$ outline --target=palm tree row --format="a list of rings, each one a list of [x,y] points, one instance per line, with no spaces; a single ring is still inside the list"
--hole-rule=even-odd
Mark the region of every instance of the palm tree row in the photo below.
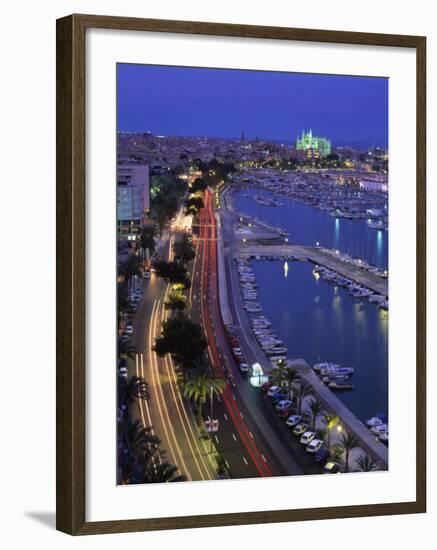
[[[308,411],[310,418],[310,428],[312,432],[316,430],[317,421],[321,416],[324,427],[317,430],[317,434],[319,438],[325,440],[326,446],[331,451],[331,443],[332,433],[335,427],[339,425],[340,421],[339,416],[334,413],[324,410],[323,404],[316,398],[312,397],[308,404]],[[276,378],[279,383],[286,382],[290,392],[293,391],[293,395],[296,401],[298,415],[302,414],[303,401],[307,397],[312,396],[312,388],[306,383],[300,380],[299,374],[293,369],[287,368],[279,363]],[[340,453],[344,455],[345,469],[346,473],[350,471],[350,455],[352,451],[360,446],[360,441],[355,434],[348,432],[343,432],[337,445]],[[378,465],[367,455],[360,455],[355,461],[359,470],[365,472],[378,470]]]
[[[127,380],[119,376],[117,390],[118,411],[117,418],[117,476],[119,484],[130,484],[164,482],[185,481],[185,476],[179,475],[176,466],[169,463],[165,458],[165,451],[160,448],[160,439],[154,432],[152,426],[143,426],[140,420],[131,420],[131,405],[136,404],[140,413],[140,402],[150,400],[150,394],[147,382],[142,377],[134,376]]]

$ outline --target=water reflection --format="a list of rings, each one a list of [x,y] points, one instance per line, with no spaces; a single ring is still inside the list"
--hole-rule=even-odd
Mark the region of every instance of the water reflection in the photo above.
[[[253,266],[259,287],[260,299],[265,315],[272,321],[274,329],[287,346],[289,356],[303,358],[310,364],[328,360],[356,368],[353,378],[354,391],[337,395],[360,419],[365,420],[378,411],[388,411],[388,314],[378,309],[377,305],[366,302],[360,302],[350,296],[344,288],[335,286],[322,279],[317,280],[313,272],[312,265],[305,262],[297,262],[290,265],[287,278],[284,277],[284,264],[277,262],[254,262]]]

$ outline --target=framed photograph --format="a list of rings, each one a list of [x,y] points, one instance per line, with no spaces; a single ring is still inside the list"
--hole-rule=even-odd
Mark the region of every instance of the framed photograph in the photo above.
[[[425,250],[426,83],[426,41],[424,37],[83,15],[72,15],[57,21],[57,529],[75,535],[425,512],[426,507]]]

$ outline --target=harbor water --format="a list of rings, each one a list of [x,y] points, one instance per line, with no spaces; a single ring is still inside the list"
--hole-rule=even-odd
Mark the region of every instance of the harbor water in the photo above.
[[[289,358],[303,358],[310,364],[328,361],[354,367],[355,371],[351,379],[355,389],[338,393],[338,397],[363,421],[379,412],[388,413],[388,313],[378,308],[376,304],[358,300],[350,295],[347,290],[323,279],[313,272],[314,265],[309,262],[253,261],[252,265],[259,287],[259,299],[265,315],[270,319],[277,334],[287,347]],[[297,244],[313,245],[316,240],[322,245],[335,247],[348,253],[355,240],[358,248],[362,239],[377,266],[387,267],[387,233],[367,228],[362,220],[339,220],[339,230],[336,236],[336,219],[305,205],[281,198],[285,206],[265,207],[244,196],[246,191],[234,194],[234,205],[238,211],[282,227],[290,232],[290,241]],[[337,244],[327,241],[332,238]]]
[[[362,259],[376,266],[384,269],[388,269],[388,231],[370,228],[367,220],[354,220],[333,217],[327,212],[320,211],[311,206],[282,197],[278,199],[285,205],[278,207],[264,206],[254,201],[250,196],[257,195],[273,197],[271,193],[264,191],[243,189],[233,192],[234,207],[240,212],[267,222],[272,225],[278,226],[289,232],[289,243],[315,246],[317,242],[322,246],[336,249]]]

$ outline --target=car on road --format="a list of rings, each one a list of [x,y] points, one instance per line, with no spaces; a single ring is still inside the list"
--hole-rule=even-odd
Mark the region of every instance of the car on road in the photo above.
[[[311,442],[315,437],[315,432],[311,431],[305,431],[300,438],[300,443],[304,445],[309,445]]]
[[[238,356],[242,356],[242,352],[240,348],[238,347],[234,347],[233,349],[232,347],[233,354],[238,357]]]
[[[325,447],[321,447],[315,454],[315,458],[316,462],[320,463],[324,463],[328,460],[330,456],[330,451]]]
[[[314,454],[320,450],[322,448],[323,444],[323,440],[314,438],[311,442],[307,445],[306,450],[308,453]]]
[[[292,415],[288,417],[286,421],[286,425],[290,427],[294,427],[302,421],[303,417],[300,415]]]
[[[284,399],[286,400],[281,400],[277,403],[275,404],[275,408],[277,412],[280,412],[284,410],[288,410],[292,405],[292,403],[290,400]]]
[[[297,436],[299,436],[305,433],[308,429],[309,425],[304,423],[300,423],[298,424],[293,429],[293,434]]]
[[[125,334],[130,335],[132,335],[133,331],[133,329],[132,325],[127,325],[124,330]]]
[[[151,275],[150,271],[144,271],[143,275],[143,279],[150,279]]]
[[[323,473],[328,474],[333,474],[340,473],[340,469],[338,463],[331,461],[330,461],[326,463],[323,469]]]
[[[249,365],[247,363],[241,362],[243,363],[239,363],[239,368],[240,372],[245,373],[249,372]]]

